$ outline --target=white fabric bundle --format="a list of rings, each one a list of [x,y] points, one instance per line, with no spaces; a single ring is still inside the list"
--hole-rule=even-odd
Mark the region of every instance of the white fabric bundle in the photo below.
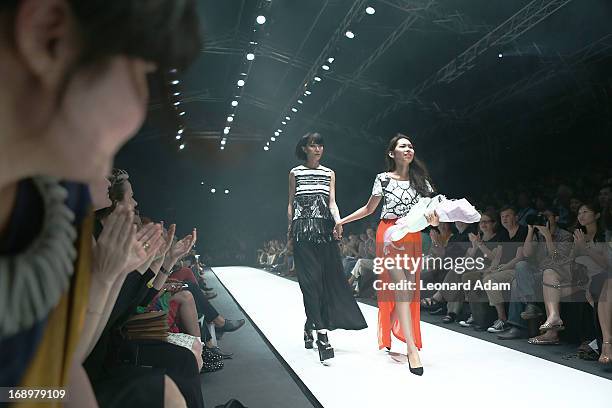
[[[409,233],[421,231],[429,225],[425,216],[431,214],[435,211],[439,218],[440,222],[452,222],[459,221],[467,223],[472,223],[479,222],[481,217],[477,210],[464,198],[456,200],[454,199],[448,199],[442,195],[438,195],[432,198],[428,197],[421,197],[417,203],[411,208],[408,214],[401,218],[397,219],[396,224],[385,231],[384,242],[391,242],[400,240]]]

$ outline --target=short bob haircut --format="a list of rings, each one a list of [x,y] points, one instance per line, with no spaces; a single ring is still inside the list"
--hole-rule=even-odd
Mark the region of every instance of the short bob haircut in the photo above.
[[[305,152],[304,152],[302,148],[307,146],[311,141],[322,146],[325,146],[324,140],[322,135],[316,132],[309,132],[301,137],[298,142],[295,148],[295,155],[299,160],[303,161],[307,161],[307,156]]]

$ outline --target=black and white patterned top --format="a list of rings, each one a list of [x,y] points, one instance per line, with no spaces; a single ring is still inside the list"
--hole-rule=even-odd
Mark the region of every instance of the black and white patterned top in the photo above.
[[[383,196],[383,206],[381,214],[381,219],[393,219],[400,218],[408,214],[410,210],[418,201],[421,196],[410,184],[409,180],[397,180],[391,177],[386,172],[377,174],[374,183],[371,196]],[[431,193],[433,189],[428,181],[427,184]]]
[[[329,207],[329,200],[332,170],[323,166],[313,169],[301,165],[291,169],[291,173],[295,176],[295,191],[293,203],[293,211],[292,234],[296,241],[305,240],[313,242],[328,242],[332,240],[332,234],[334,223]]]

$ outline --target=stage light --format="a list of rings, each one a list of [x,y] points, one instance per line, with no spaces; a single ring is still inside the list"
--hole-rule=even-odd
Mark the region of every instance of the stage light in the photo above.
[[[228,135],[230,131],[230,127],[225,127],[223,133],[227,135],[227,133]]]
[[[172,95],[176,96],[180,96],[180,92],[176,92]]]
[[[178,135],[176,135],[176,140],[180,140],[181,139],[181,135],[176,134]]]
[[[331,68],[327,65],[322,65],[322,69],[326,71],[327,71]]]
[[[284,121],[280,122],[284,125],[288,124]]]
[[[501,53],[499,53],[498,56],[499,58],[503,58],[503,54]]]
[[[253,45],[257,45],[259,43],[255,41],[250,41],[249,44]]]
[[[181,150],[183,150],[185,148],[185,144],[184,143],[180,145],[179,148]]]
[[[210,191],[211,193],[215,193],[216,191],[215,187],[214,189],[213,187]]]
[[[321,78],[317,76],[315,76],[314,79],[316,82],[320,82],[321,80]]]
[[[229,194],[229,190],[227,189],[225,190],[224,191],[225,194]]]
[[[227,118],[227,122],[233,122],[234,118],[232,116],[228,116]]]
[[[224,150],[225,148],[226,147],[222,146],[221,145],[220,150]]]
[[[250,61],[251,61],[255,59],[255,55],[252,53],[247,53],[246,55],[246,59]]]
[[[172,69],[171,68],[169,72],[173,74],[175,74],[177,71],[177,69],[175,68]]]
[[[311,94],[311,91],[307,90],[306,89],[305,94],[307,96]]]
[[[277,132],[282,133],[283,132],[282,129],[277,129]]]
[[[178,102],[174,102],[173,105],[176,106],[180,105],[180,101],[176,101]]]
[[[179,129],[177,133],[180,135],[181,134],[185,131],[184,130],[182,127],[181,129]]]
[[[268,146],[264,146],[263,148],[266,152],[267,150],[268,152],[269,148]]]
[[[352,39],[356,36],[355,35],[352,31],[348,30],[347,32],[346,30],[345,36],[350,39]]]
[[[238,101],[235,100],[231,102],[231,106],[236,107],[238,105]]]
[[[173,85],[175,85],[179,84],[179,80],[174,80],[170,83]]]
[[[294,113],[298,111],[297,108],[295,108],[295,107],[291,109],[293,111],[291,112],[295,112]]]
[[[334,62],[335,59],[333,57],[329,57],[331,58],[327,58],[329,59],[327,60],[330,64]]]
[[[271,139],[270,140],[274,142],[276,141],[276,138],[275,137],[271,137]]]
[[[186,112],[182,111],[178,114],[181,116],[185,115],[185,113]]]
[[[204,185],[204,181],[203,182],[202,180],[201,185]]]
[[[279,136],[281,134],[277,131],[275,132],[274,133],[275,136]]]
[[[370,15],[376,14],[375,13],[375,9],[373,7],[369,6],[366,9],[366,13]]]
[[[224,139],[223,140],[222,139],[220,143],[222,144],[220,145],[225,145],[226,144],[226,140]]]
[[[298,99],[297,102],[299,104],[303,104],[303,101]]]
[[[258,15],[260,16],[257,16],[256,21],[258,24],[263,25],[266,21],[266,17],[262,15]]]
[[[241,79],[237,81],[237,85],[240,87],[241,87],[245,85],[245,81]]]
[[[284,118],[288,121],[289,121],[292,119],[288,116],[287,116]]]

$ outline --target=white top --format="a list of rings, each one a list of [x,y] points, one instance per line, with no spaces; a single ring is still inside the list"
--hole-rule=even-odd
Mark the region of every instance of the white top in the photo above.
[[[396,219],[407,215],[410,210],[418,201],[421,196],[410,184],[410,180],[397,180],[391,177],[386,172],[377,174],[373,185],[372,196],[383,196],[383,206],[381,214],[381,219]],[[433,189],[428,181],[427,184],[431,193]]]
[[[300,165],[290,170],[295,176],[296,183],[295,190],[295,196],[298,196],[306,194],[322,194],[325,196],[329,196],[330,191],[331,177],[334,172],[330,169],[321,165],[315,169],[309,168],[303,165]]]

